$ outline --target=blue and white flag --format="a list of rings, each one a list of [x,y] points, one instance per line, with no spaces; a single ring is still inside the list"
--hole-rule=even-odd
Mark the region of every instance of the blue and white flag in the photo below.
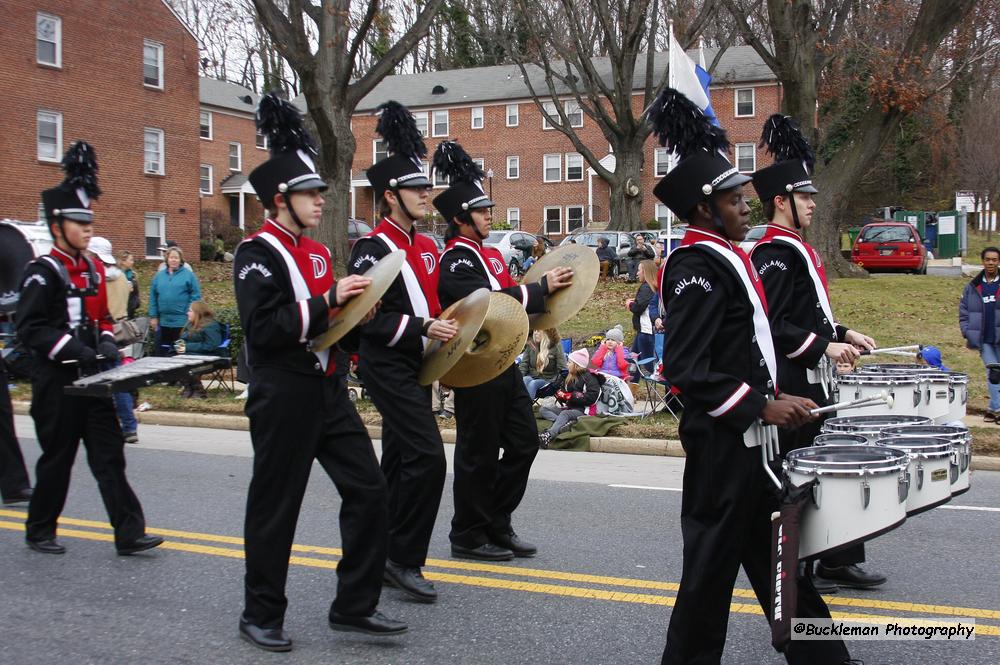
[[[711,76],[702,66],[695,63],[686,53],[677,41],[671,31],[670,38],[670,48],[669,59],[671,86],[683,94],[701,109],[714,125],[720,125],[711,105],[709,90]]]

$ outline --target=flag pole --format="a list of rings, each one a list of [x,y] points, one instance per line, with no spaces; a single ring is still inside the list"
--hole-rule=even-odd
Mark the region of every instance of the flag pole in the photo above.
[[[673,21],[672,18],[668,20],[668,86],[674,88],[676,84],[675,79],[674,46],[674,40]],[[671,235],[673,219],[673,213],[668,206],[666,218],[666,229],[667,235],[665,248],[668,255],[671,248]],[[675,155],[671,151],[668,155],[667,172],[672,171],[675,166]]]

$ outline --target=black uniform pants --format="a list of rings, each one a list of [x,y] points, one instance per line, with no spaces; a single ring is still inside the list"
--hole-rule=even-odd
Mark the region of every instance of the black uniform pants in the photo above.
[[[86,450],[88,463],[97,483],[114,531],[116,546],[124,546],[146,534],[142,508],[125,475],[124,439],[112,398],[70,396],[63,394],[63,388],[77,378],[76,370],[53,366],[45,361],[44,366],[37,367],[33,383],[31,412],[42,453],[36,465],[36,485],[30,502],[26,527],[26,538],[35,542],[56,537],[57,520],[64,506],[69,487],[72,468],[81,439]]]
[[[440,433],[432,410],[430,386],[420,386],[417,380],[421,357],[418,353],[412,357],[385,347],[368,347],[362,344],[359,370],[366,389],[382,417],[382,452],[381,467],[388,485],[389,527],[388,559],[400,565],[410,567],[422,567],[425,563],[446,477],[447,463]]]
[[[454,499],[455,509],[450,536],[451,541],[460,546],[474,548],[489,542],[491,534],[505,534],[511,529],[511,514],[516,510],[526,490],[531,465],[538,451],[538,432],[529,396],[518,368],[513,365],[497,378],[475,387],[455,389],[455,410],[457,437],[454,455]]]
[[[683,539],[683,569],[675,605],[671,614],[662,661],[663,665],[717,665],[721,660],[726,637],[732,595],[739,567],[743,566],[765,615],[770,616],[770,552],[771,514],[777,507],[775,491],[762,468],[759,448],[747,448],[738,434],[692,439],[682,434],[681,440],[686,453],[681,512],[681,527]],[[785,654],[787,662],[798,665],[833,665],[850,657],[842,641],[792,641]],[[804,580],[798,586],[798,618],[830,618],[829,611],[810,581]]]
[[[299,374],[271,368],[254,367],[254,385],[246,407],[254,452],[253,476],[249,487],[245,523],[245,620],[266,628],[282,626],[287,603],[285,591],[290,556],[299,512],[314,460],[318,461],[334,483],[342,499],[339,520],[343,555],[337,566],[337,594],[331,609],[346,615],[367,616],[375,611],[380,595],[386,548],[386,489],[368,433],[348,397],[342,379]]]
[[[814,421],[808,423],[797,429],[779,429],[779,447],[782,458],[790,451],[813,445],[813,441],[821,432],[822,426],[827,416],[824,415]],[[827,567],[836,567],[861,563],[866,560],[864,542],[820,558],[820,563]],[[823,393],[821,388],[817,385],[810,385],[793,394],[808,396],[818,404],[822,406],[832,403]]]
[[[19,492],[30,487],[30,483],[25,463],[18,442],[14,426],[12,405],[8,387],[8,379],[3,361],[0,357],[0,497],[5,498],[12,497]]]

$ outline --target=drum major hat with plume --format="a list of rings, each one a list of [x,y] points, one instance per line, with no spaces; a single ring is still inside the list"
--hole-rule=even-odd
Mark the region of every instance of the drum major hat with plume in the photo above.
[[[657,97],[647,110],[646,115],[660,144],[679,157],[678,165],[665,175],[653,189],[653,193],[680,218],[687,219],[697,204],[704,201],[711,203],[711,194],[745,184],[751,179],[737,170],[726,156],[730,146],[725,130],[713,124],[700,108],[675,89],[666,87]]]
[[[67,151],[62,159],[61,166],[66,175],[62,183],[56,187],[45,190],[41,193],[45,216],[50,224],[66,219],[87,224],[94,222],[90,203],[101,195],[101,191],[97,183],[98,168],[95,151],[91,145],[82,140],[74,143]]]
[[[446,140],[438,145],[433,158],[433,169],[435,173],[448,177],[451,186],[433,199],[433,203],[446,221],[451,221],[464,212],[475,209],[494,207],[495,203],[483,191],[481,183],[486,176],[482,169],[465,151],[456,141]]]
[[[760,169],[752,174],[753,185],[761,201],[771,201],[776,196],[786,196],[796,192],[815,194],[819,192],[812,183],[812,175],[815,159],[815,155],[796,123],[791,117],[780,114],[772,114],[764,124],[760,146],[766,146],[767,150],[775,159],[775,163]],[[797,228],[800,228],[797,210],[792,205],[792,215]]]
[[[424,171],[423,158],[427,155],[427,150],[413,114],[403,105],[395,101],[388,101],[378,107],[379,119],[375,131],[384,139],[389,156],[377,162],[367,170],[366,175],[375,192],[376,199],[380,199],[386,190],[395,191],[401,188],[416,187],[430,188],[432,184]]]

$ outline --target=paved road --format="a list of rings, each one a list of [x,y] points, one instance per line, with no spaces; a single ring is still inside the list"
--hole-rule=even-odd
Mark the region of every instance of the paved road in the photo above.
[[[386,588],[381,609],[410,622],[410,634],[384,641],[329,632],[324,619],[332,596],[339,541],[335,517],[340,502],[331,484],[317,466],[299,525],[288,591],[290,607],[286,623],[297,648],[290,654],[265,654],[236,639],[236,624],[241,604],[241,523],[251,464],[246,432],[142,426],[142,445],[128,448],[129,476],[145,507],[151,532],[165,534],[168,544],[148,554],[129,558],[115,557],[96,486],[80,456],[59,537],[70,551],[61,557],[33,554],[23,545],[23,508],[0,509],[0,554],[2,583],[0,663],[23,665],[38,663],[361,664],[617,664],[658,662],[680,568],[679,512],[682,459],[547,451],[540,454],[516,527],[542,548],[539,557],[496,566],[453,560],[448,556],[447,529],[452,507],[449,483],[434,536],[426,575],[437,582],[442,598],[436,606],[417,605]],[[918,517],[868,546],[870,565],[889,574],[890,581],[878,591],[842,593],[829,597],[832,611],[843,615],[973,617],[990,633],[972,642],[854,642],[851,653],[869,665],[936,663],[991,665],[1000,662],[1000,595],[996,589],[1000,560],[1000,473],[978,472],[972,490],[949,506]],[[742,575],[737,584],[724,662],[741,665],[785,662],[770,649],[767,628]],[[38,452],[30,419],[19,416],[16,423],[26,455],[33,462]]]

